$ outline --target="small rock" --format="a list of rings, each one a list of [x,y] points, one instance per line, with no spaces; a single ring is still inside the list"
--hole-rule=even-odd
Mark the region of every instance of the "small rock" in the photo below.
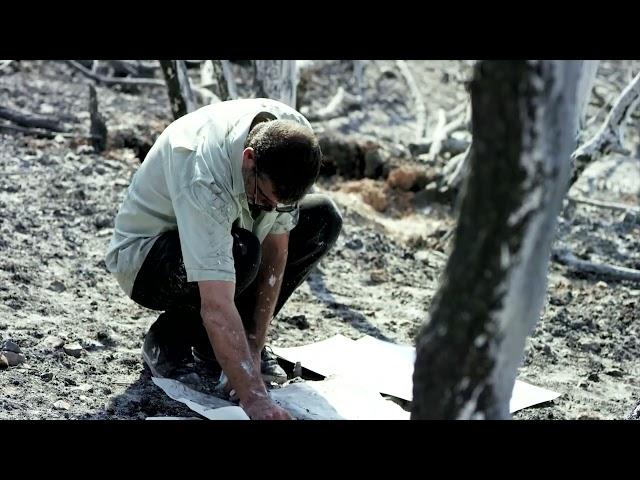
[[[48,288],[53,291],[59,293],[60,293],[66,290],[66,289],[65,285],[61,282],[59,281],[55,281],[50,284]]]
[[[70,405],[69,403],[63,400],[59,400],[55,402],[54,401],[53,407],[58,410],[69,410],[71,406]]]
[[[21,349],[20,348],[16,343],[9,339],[6,340],[0,344],[0,350],[17,353],[17,354],[21,353]]]
[[[602,281],[598,281],[595,286],[601,289],[605,289],[608,288],[608,284],[606,282]]]
[[[54,350],[59,348],[63,346],[64,345],[64,341],[58,337],[54,336],[46,336],[38,345],[44,348]]]
[[[17,353],[8,351],[0,352],[0,368],[6,368],[19,365],[25,361],[24,355]]]
[[[89,154],[94,153],[94,148],[90,145],[80,145],[76,150],[76,154],[80,155],[85,154]]]
[[[283,321],[293,325],[302,330],[307,329],[311,326],[310,325],[305,315],[294,315],[296,316],[285,317],[284,316]]]
[[[302,377],[302,369],[301,362],[299,361],[297,361],[294,366],[293,371],[293,377]]]
[[[615,378],[620,378],[624,376],[624,372],[622,370],[615,368],[610,368],[612,369],[605,370],[603,373],[607,375],[611,376]]]
[[[105,401],[104,408],[106,412],[106,413],[113,414],[115,411],[115,403],[113,399],[108,399]]]
[[[63,348],[66,354],[76,357],[80,357],[83,349],[82,346],[77,343],[73,343],[71,344],[65,344]]]
[[[48,372],[41,374],[40,377],[43,381],[48,382],[52,380],[54,376],[52,372]]]
[[[113,218],[111,215],[101,214],[97,214],[94,220],[94,224],[96,228],[101,229],[114,226],[113,225]]]
[[[353,250],[357,250],[362,248],[363,244],[362,240],[356,237],[345,242],[345,247],[346,247]]]
[[[584,343],[580,343],[580,347],[584,350],[593,353],[597,354],[600,353],[602,348],[600,344],[596,342],[582,342]]]
[[[379,284],[380,283],[384,283],[387,279],[385,272],[382,270],[373,270],[370,274],[370,281],[373,283]]]
[[[93,386],[91,384],[83,383],[78,386],[77,389],[78,390],[85,392],[90,392],[93,390]]]
[[[415,251],[414,258],[417,260],[423,262],[427,262],[429,258],[429,252],[426,250],[420,250],[416,252]]]
[[[620,216],[619,221],[626,226],[632,226],[636,224],[640,223],[640,216],[631,211],[627,211]]]

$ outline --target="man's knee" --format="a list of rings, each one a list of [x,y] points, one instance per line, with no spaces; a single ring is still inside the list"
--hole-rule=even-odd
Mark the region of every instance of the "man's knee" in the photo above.
[[[332,245],[334,244],[337,239],[342,228],[343,219],[341,214],[334,201],[326,195],[321,204],[321,211],[322,218],[326,223],[325,236],[325,240]]]
[[[257,274],[261,260],[261,248],[259,240],[251,231],[238,227],[234,227],[231,232],[233,237],[233,253],[236,272],[236,276],[241,278],[236,278],[236,283],[250,283]]]
[[[342,216],[334,201],[326,195],[320,194],[311,194],[308,205],[312,214],[314,224],[320,226],[320,240],[324,242],[329,249],[334,244],[338,237],[341,230],[343,221]]]

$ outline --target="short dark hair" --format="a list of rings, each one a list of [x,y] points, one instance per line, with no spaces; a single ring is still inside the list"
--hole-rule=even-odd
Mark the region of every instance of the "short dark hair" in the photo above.
[[[322,159],[322,153],[317,139],[310,128],[290,120],[272,120],[259,123],[252,128],[245,142],[245,148],[249,147],[253,148],[258,164],[259,174],[269,179],[273,184],[275,194],[280,202],[289,204],[299,201],[306,193],[317,179]]]

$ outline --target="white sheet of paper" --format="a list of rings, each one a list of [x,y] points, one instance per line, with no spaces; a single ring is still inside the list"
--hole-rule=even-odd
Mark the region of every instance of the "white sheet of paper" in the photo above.
[[[561,395],[560,393],[529,384],[516,379],[510,402],[510,413],[542,403],[553,400]]]
[[[290,384],[282,388],[271,390],[270,396],[297,419],[324,420],[408,420],[411,414],[404,410],[398,405],[381,397],[378,392],[355,385],[348,379],[336,377],[331,377],[321,381],[312,381]]]
[[[323,341],[304,346],[274,349],[274,353],[291,362],[300,361],[303,367],[325,376],[332,375],[338,376],[362,387],[411,401],[413,392],[412,380],[415,358],[415,347],[408,345],[399,345],[366,336],[354,341],[340,334]],[[538,387],[516,380],[510,403],[510,412],[513,413],[522,409],[558,398],[560,393]]]
[[[323,381],[291,384],[279,389],[270,390],[270,394],[274,400],[298,419],[323,420],[338,420],[342,419],[353,420],[363,419],[380,420],[408,420],[410,415],[395,403],[383,399],[378,392],[360,388],[343,379],[331,378]],[[175,380],[155,377],[151,379],[170,397],[186,405],[194,411],[211,420],[249,420],[246,414],[239,406],[219,406],[221,402],[230,403],[215,397],[198,392]]]
[[[341,335],[337,335],[326,340],[305,346],[284,348],[272,348],[275,354],[293,363],[300,361],[303,367],[325,376],[337,376],[350,379],[351,383],[399,398],[411,400],[412,396],[412,377],[414,361],[411,356],[414,347],[397,345],[378,340],[372,337],[368,337],[355,341]]]
[[[176,380],[163,378],[152,377],[152,381],[160,388],[171,398],[188,406],[190,409],[211,420],[249,420],[249,418],[241,408],[219,398],[199,392],[188,387],[184,384]]]
[[[145,420],[201,420],[200,418],[196,417],[178,417],[162,416],[159,416],[155,417],[146,417]]]
[[[311,344],[298,347],[289,347],[285,348],[272,346],[272,349],[275,354],[293,363],[299,360],[305,368],[324,376],[329,376],[334,374],[339,371],[341,364],[352,360],[351,356],[353,352],[351,347],[354,341],[342,335],[338,334],[328,339]]]

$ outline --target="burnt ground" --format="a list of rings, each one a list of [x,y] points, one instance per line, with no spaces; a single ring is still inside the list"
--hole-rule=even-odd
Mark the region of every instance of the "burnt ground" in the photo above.
[[[99,103],[110,133],[107,151],[98,154],[84,138],[43,138],[0,130],[0,341],[15,341],[27,361],[0,371],[0,419],[139,419],[157,415],[193,415],[185,406],[171,400],[152,384],[139,356],[144,331],[158,314],[129,301],[106,270],[103,259],[117,209],[131,177],[155,136],[172,120],[165,89],[153,87],[124,88],[97,86]],[[452,206],[425,198],[417,188],[392,188],[385,177],[394,166],[423,166],[406,148],[414,137],[415,114],[412,100],[393,61],[370,64],[364,70],[363,103],[333,119],[312,122],[321,134],[357,144],[377,143],[381,170],[362,180],[362,171],[343,172],[320,179],[319,190],[331,193],[344,214],[344,227],[336,246],[275,319],[269,340],[277,346],[293,346],[324,339],[339,333],[355,339],[365,334],[400,343],[411,343],[424,318],[446,260],[446,234],[456,222]],[[552,261],[549,273],[549,289],[542,317],[527,345],[519,378],[563,393],[556,401],[516,413],[515,419],[622,419],[629,414],[640,395],[639,374],[640,285],[577,273]],[[84,136],[89,131],[88,79],[61,62],[25,61],[0,75],[0,96],[7,107],[63,118],[68,132]],[[640,269],[640,218],[614,211],[580,204],[566,207],[560,219],[556,248],[565,248],[584,259]],[[590,167],[570,194],[638,206],[640,159],[609,156]],[[469,76],[469,64],[457,61],[409,62],[424,97],[431,126],[438,108],[451,111],[464,99],[464,80]],[[317,62],[305,79],[299,105],[303,112],[315,112],[327,104],[340,85],[352,93],[356,89],[350,62]],[[625,70],[623,62],[608,62],[601,75],[602,96]],[[627,141],[637,146],[638,121],[634,117]],[[589,112],[600,117],[586,131],[592,133],[604,116],[594,104]],[[434,172],[446,162],[446,156],[426,166]],[[239,83],[240,93],[251,94],[251,82]],[[236,65],[237,76],[248,73]]]

